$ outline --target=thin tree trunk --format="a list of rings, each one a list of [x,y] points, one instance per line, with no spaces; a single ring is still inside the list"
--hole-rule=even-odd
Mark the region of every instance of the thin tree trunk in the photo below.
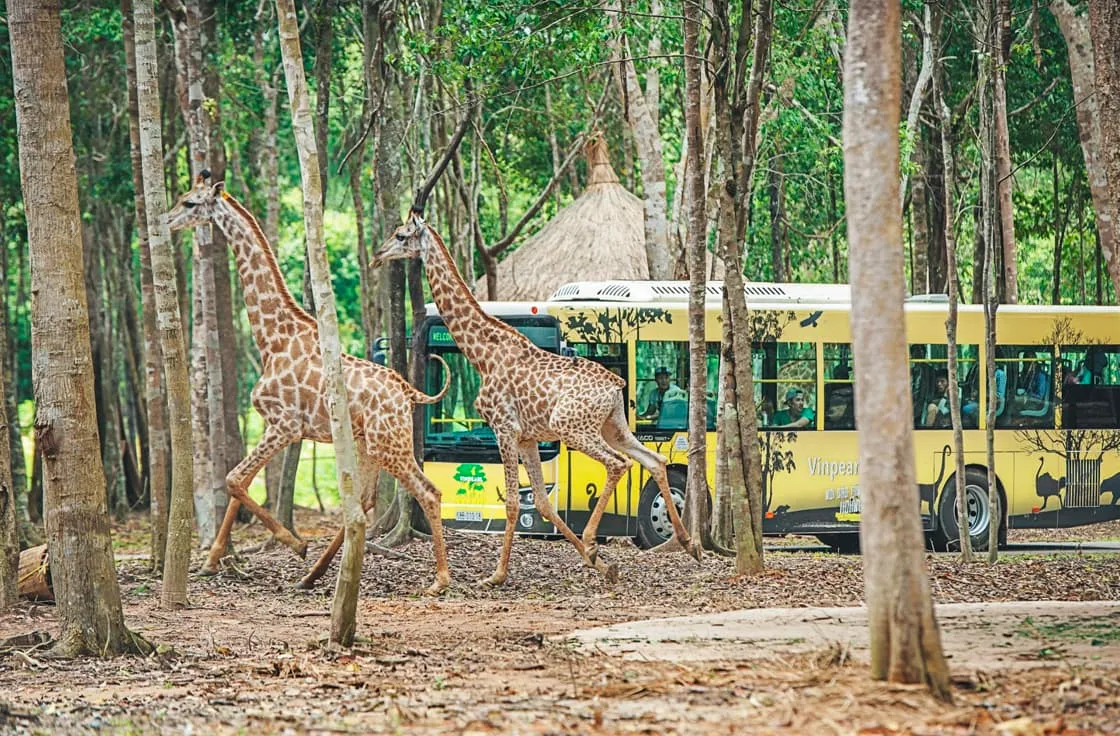
[[[942,95],[938,73],[934,79],[934,103],[939,117],[944,179],[943,194],[945,221],[945,231],[949,302],[949,314],[946,323],[948,358],[948,370],[951,418],[953,430],[953,445],[958,518],[966,523],[959,524],[959,543],[963,562],[972,563],[972,550],[967,508],[963,435],[961,412],[958,350],[957,337],[958,324],[959,284],[956,256],[955,219],[955,208],[952,195],[955,173],[951,134],[951,113]],[[977,405],[977,417],[980,409]]]
[[[949,672],[943,656],[923,560],[923,541],[914,468],[913,431],[908,415],[896,409],[910,404],[905,326],[903,317],[904,281],[899,180],[900,25],[898,4],[854,0],[850,9],[846,58],[843,135],[852,294],[852,330],[859,432],[862,511],[861,531],[870,637],[871,677],[895,682],[928,684],[935,697],[950,700]]]
[[[932,13],[930,0],[923,0],[922,19],[918,28],[922,49],[920,66],[908,106],[907,116],[903,133],[906,140],[914,141],[914,152],[917,157],[920,136],[919,129],[920,116],[925,94],[933,78],[935,62],[933,50],[933,44],[936,34],[935,25],[939,25],[939,20],[935,20]],[[905,199],[908,176],[905,169],[902,174],[900,191]],[[915,264],[917,264],[917,252],[915,248]],[[915,288],[919,283],[915,278]],[[916,293],[928,293],[928,291],[914,292]],[[925,171],[921,168],[923,176]]]
[[[9,331],[9,313],[6,289],[0,289],[0,393],[3,397],[8,426],[7,438],[0,437],[0,441],[8,445],[9,461],[20,545],[25,548],[42,544],[42,539],[39,527],[31,522],[29,511],[30,497],[26,467],[26,460],[23,450],[19,418],[13,342],[13,337]],[[13,282],[22,284],[22,272],[10,273],[7,248],[0,248],[0,282],[6,285]],[[3,237],[3,215],[0,213],[0,237]]]
[[[920,131],[917,131],[914,154],[915,163],[918,170],[911,187],[911,203],[910,207],[912,240],[912,294],[927,294],[931,292],[930,243],[929,219],[930,215],[929,200],[930,193],[927,184],[926,176],[929,162],[926,150],[926,143]]]
[[[332,609],[331,640],[347,646],[353,643],[356,627],[357,597],[364,551],[365,519],[356,482],[357,461],[346,388],[341,363],[341,350],[335,304],[323,234],[321,181],[308,92],[303,67],[297,19],[293,0],[276,0],[280,42],[297,149],[299,154],[308,252],[308,267],[311,272],[323,365],[323,381],[329,396],[331,432],[335,451],[338,486],[344,514],[345,541]]]
[[[771,263],[772,280],[776,282],[786,282],[789,277],[785,269],[784,202],[784,183],[782,173],[782,154],[779,141],[775,140],[775,153],[770,159],[768,170],[769,211],[770,215]]]
[[[1006,84],[1006,70],[1011,42],[1011,24],[1010,0],[997,0],[996,49],[999,56],[994,70],[993,101],[995,132],[995,154],[998,178],[997,185],[1002,241],[1003,273],[1003,286],[1006,303],[1013,304],[1018,303],[1017,262],[1012,195],[1012,176],[1007,115]]]
[[[143,168],[144,198],[152,267],[154,299],[167,392],[168,424],[170,431],[171,463],[171,498],[161,600],[163,607],[181,607],[187,604],[187,578],[193,530],[191,421],[190,416],[190,390],[184,333],[180,316],[175,269],[175,259],[166,220],[166,195],[164,187],[162,134],[160,120],[153,0],[134,0],[134,12],[140,145]]]
[[[17,524],[16,503],[16,491],[12,479],[10,446],[8,441],[9,431],[6,414],[6,388],[3,381],[0,381],[0,614],[18,601],[17,583],[19,564],[20,543]],[[7,334],[0,334],[0,360],[7,360],[6,341]],[[7,325],[0,322],[0,331],[6,333]]]
[[[698,45],[700,15],[697,3],[686,3],[684,7],[684,58],[686,95],[685,121],[689,161],[685,184],[688,210],[688,226],[686,245],[690,283],[688,314],[689,354],[689,393],[688,472],[685,515],[689,524],[689,534],[698,541],[710,536],[709,490],[706,469],[706,443],[707,427],[705,309],[706,293],[706,196],[703,173],[704,144],[702,139],[700,63]]]
[[[1054,256],[1052,280],[1052,304],[1057,305],[1061,304],[1061,266],[1063,255],[1063,249],[1069,212],[1069,206],[1062,208],[1060,200],[1060,171],[1059,160],[1056,150],[1053,155],[1052,176],[1052,198],[1052,227],[1054,231]]]
[[[63,657],[85,654],[106,655],[139,650],[144,642],[125,627],[112,549],[96,423],[88,314],[82,264],[81,223],[58,3],[53,0],[17,0],[7,3],[21,182],[27,224],[33,298],[31,305],[32,373],[36,405],[36,438],[43,455],[46,521],[52,578],[61,632],[50,654]],[[3,496],[7,500],[11,487],[9,478]]]

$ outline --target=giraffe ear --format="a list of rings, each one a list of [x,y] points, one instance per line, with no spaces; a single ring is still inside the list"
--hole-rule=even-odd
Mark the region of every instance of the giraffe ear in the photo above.
[[[224,196],[228,196],[224,190],[224,182],[216,182],[212,187],[211,192],[214,197]]]

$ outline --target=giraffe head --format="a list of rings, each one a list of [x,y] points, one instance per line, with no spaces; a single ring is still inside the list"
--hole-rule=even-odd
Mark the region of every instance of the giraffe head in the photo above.
[[[412,210],[404,224],[397,228],[394,233],[390,236],[374,254],[370,267],[376,267],[387,261],[409,258],[423,258],[431,239],[428,227],[420,213]]]
[[[204,169],[195,179],[194,186],[181,197],[173,209],[168,212],[168,225],[171,232],[195,227],[209,223],[214,216],[216,203],[224,194],[224,182],[210,183],[211,173]]]

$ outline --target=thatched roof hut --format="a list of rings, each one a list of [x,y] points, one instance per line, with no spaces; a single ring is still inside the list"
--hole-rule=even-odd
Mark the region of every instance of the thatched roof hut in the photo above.
[[[606,143],[602,136],[593,136],[586,145],[589,175],[586,189],[497,266],[497,300],[546,300],[559,286],[572,281],[601,280],[647,280],[649,274],[644,242],[644,210],[642,201],[622,186],[609,161]],[[484,276],[475,287],[476,294],[483,298],[487,296]]]

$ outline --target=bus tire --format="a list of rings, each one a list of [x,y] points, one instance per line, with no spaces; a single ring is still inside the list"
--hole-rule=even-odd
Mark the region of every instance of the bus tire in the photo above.
[[[861,550],[860,545],[860,536],[857,532],[817,534],[816,537],[821,544],[829,547],[831,551],[841,554],[859,554]]]
[[[990,524],[994,523],[1002,525],[1004,501],[1001,494],[997,494],[997,508],[990,508],[988,494],[987,472],[971,468],[965,472],[965,483],[969,520],[971,546],[974,551],[987,551]],[[934,535],[939,549],[950,551],[959,550],[959,528],[956,507],[956,482],[952,477],[942,492],[938,513],[938,528]]]
[[[650,549],[670,539],[672,535],[672,529],[663,499],[660,494],[656,481],[651,477],[644,485],[639,498],[636,543],[642,549]],[[683,513],[683,508],[687,485],[687,475],[679,470],[672,469],[668,470],[668,482],[678,513]]]

